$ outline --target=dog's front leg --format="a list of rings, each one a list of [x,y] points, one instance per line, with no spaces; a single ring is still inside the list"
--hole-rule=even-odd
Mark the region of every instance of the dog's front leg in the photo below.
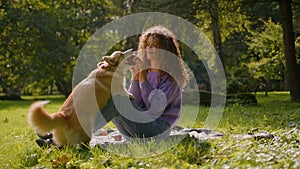
[[[130,100],[132,101],[136,99],[135,98],[134,95],[130,93],[127,91],[126,91]]]

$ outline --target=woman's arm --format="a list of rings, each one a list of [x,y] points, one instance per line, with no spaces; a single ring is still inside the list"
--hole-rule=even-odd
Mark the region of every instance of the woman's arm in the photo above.
[[[158,89],[164,93],[166,97],[165,96],[166,100],[164,101],[160,98],[158,98],[162,96],[160,94],[156,95],[155,93],[150,93],[155,90],[154,89],[148,81],[140,82],[141,96],[143,101],[145,105],[145,108],[146,110],[150,108],[151,104],[151,100],[159,100],[163,101],[159,104],[161,105],[154,105],[157,106],[166,106],[171,102],[177,97],[179,96],[181,91],[179,86],[177,85],[176,81],[171,80],[171,79],[166,76],[164,76],[164,77],[161,81],[158,86]],[[154,91],[157,92],[157,91],[158,90]],[[150,95],[151,97],[151,98],[149,97]]]
[[[141,95],[141,91],[140,87],[139,82],[138,80],[131,80],[131,83],[128,91],[130,91],[128,92],[134,95],[134,101],[137,105],[142,106],[144,105]]]

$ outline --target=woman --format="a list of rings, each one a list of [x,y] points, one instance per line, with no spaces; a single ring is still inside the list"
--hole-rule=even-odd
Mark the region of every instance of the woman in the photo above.
[[[186,83],[188,78],[188,76],[184,67],[178,43],[174,34],[169,30],[162,26],[155,26],[145,31],[141,36],[139,40],[137,64],[130,69],[132,76],[129,92],[133,94],[135,98],[134,103],[136,108],[143,111],[145,116],[149,116],[151,120],[146,121],[140,120],[140,122],[128,119],[122,115],[116,116],[112,120],[122,134],[131,137],[154,137],[166,131],[168,135],[170,130],[176,123],[180,116],[182,90]]]

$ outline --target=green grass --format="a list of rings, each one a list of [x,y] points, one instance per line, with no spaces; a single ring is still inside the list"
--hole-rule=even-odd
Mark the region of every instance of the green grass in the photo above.
[[[262,92],[257,95],[258,102],[258,106],[242,106],[237,104],[226,107],[224,111],[223,116],[216,130],[227,134],[222,139],[205,141],[199,143],[195,139],[187,137],[173,147],[162,147],[167,149],[167,151],[159,152],[149,157],[135,158],[120,156],[104,149],[98,148],[92,148],[66,147],[62,149],[54,148],[50,151],[41,149],[34,142],[37,137],[31,128],[28,126],[26,117],[29,105],[35,100],[40,99],[44,100],[48,99],[52,101],[46,107],[49,112],[54,112],[58,110],[65,99],[61,96],[23,97],[24,101],[0,101],[0,168],[177,168],[236,168],[234,167],[245,168],[255,167],[262,168],[300,168],[300,103],[290,103],[288,93],[284,92],[271,92],[267,98]],[[193,115],[198,111],[198,108],[191,106],[183,106],[182,117],[178,124],[185,127],[203,127],[209,110],[209,107],[200,107],[198,116]],[[271,140],[264,139],[260,140],[236,138],[236,134],[240,136],[254,131],[257,132],[266,132],[273,133],[276,137]],[[137,143],[132,145],[131,153],[140,153],[146,151],[150,151],[151,147],[159,146],[155,143],[145,146]],[[106,127],[110,128],[114,126],[110,124]]]

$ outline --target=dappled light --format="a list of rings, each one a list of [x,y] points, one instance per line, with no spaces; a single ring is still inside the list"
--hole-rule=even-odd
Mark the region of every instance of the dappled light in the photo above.
[[[1,0],[0,5],[0,143],[0,168],[196,168],[300,168],[300,5],[300,0],[272,0],[260,1],[238,0],[227,1],[215,0],[151,0],[71,0]],[[111,55],[116,51],[121,51],[116,55]]]

